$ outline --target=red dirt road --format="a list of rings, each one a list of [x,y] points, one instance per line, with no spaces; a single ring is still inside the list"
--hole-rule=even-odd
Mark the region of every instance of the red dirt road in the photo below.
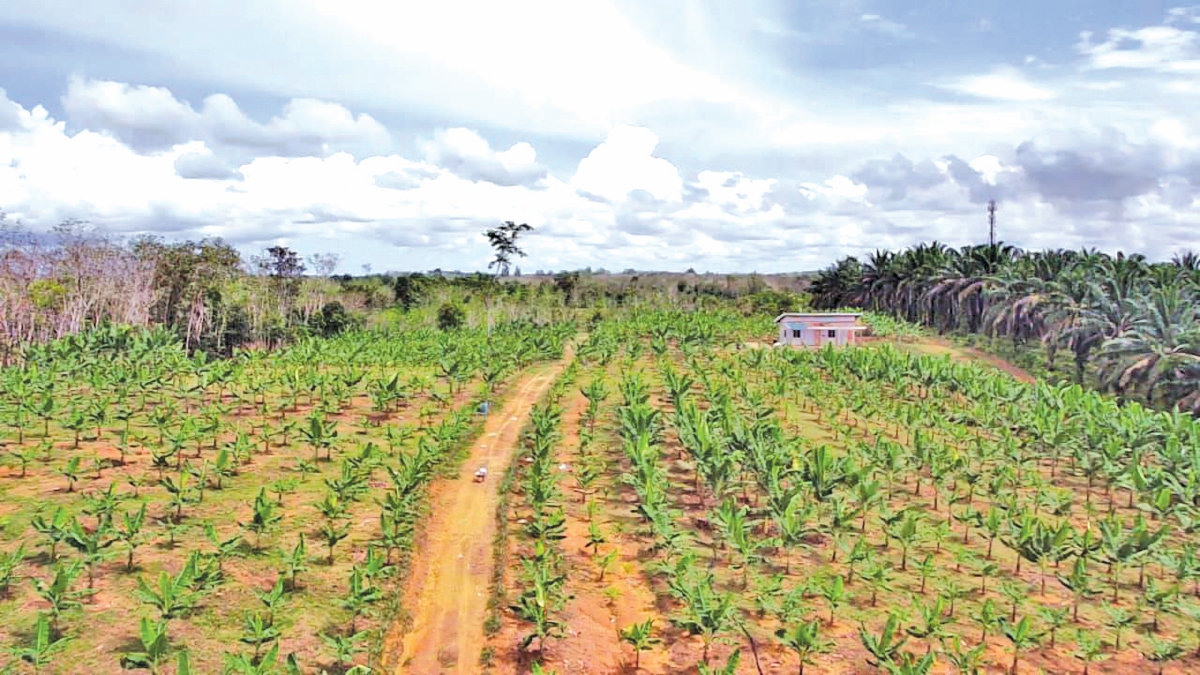
[[[513,457],[521,431],[532,408],[569,361],[569,355],[551,367],[541,367],[517,381],[512,394],[501,409],[493,409],[483,431],[456,478],[436,485],[431,495],[432,512],[423,541],[416,553],[404,601],[412,617],[411,629],[403,636],[402,645],[389,640],[391,652],[384,658],[397,675],[473,674],[480,671],[479,656],[485,643],[484,624],[494,564],[492,550],[499,485]],[[480,484],[472,479],[478,467],[488,468],[488,479]]]
[[[918,341],[917,346],[922,347],[929,346],[933,348],[924,350],[934,353],[949,353],[954,358],[976,361],[1008,373],[1021,382],[1030,383],[1035,382],[1036,378],[1021,368],[1009,362],[1003,358],[973,347],[958,346],[943,338],[929,336]]]

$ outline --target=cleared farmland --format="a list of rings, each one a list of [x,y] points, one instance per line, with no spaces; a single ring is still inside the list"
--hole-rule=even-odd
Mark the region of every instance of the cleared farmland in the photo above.
[[[508,383],[529,365],[560,356],[570,325],[498,327],[489,340],[475,332],[406,331],[349,333],[333,340],[311,339],[274,353],[247,351],[221,362],[188,356],[168,334],[113,328],[30,348],[23,366],[4,369],[0,405],[6,466],[0,473],[0,509],[5,541],[0,547],[0,642],[14,647],[12,668],[46,673],[115,672],[122,667],[160,672],[346,672],[371,662],[398,606],[397,581],[406,571],[432,479],[454,469],[481,422],[476,409],[484,398],[504,399]]]
[[[561,432],[532,430],[504,517],[509,537],[484,661],[502,672],[809,673],[1040,672],[1067,673],[1192,672],[1199,664],[1196,542],[1197,428],[1192,418],[1124,404],[1078,387],[1021,382],[1001,370],[883,343],[842,352],[736,348],[736,340],[761,336],[764,327],[725,316],[651,314],[599,326],[580,349],[580,365],[542,413],[561,422]]]
[[[31,349],[22,365],[3,370],[4,445],[0,617],[15,672],[115,671],[269,673],[463,672],[530,673],[1186,673],[1200,666],[1200,567],[1196,547],[1199,437],[1194,419],[1115,400],[1077,386],[1041,384],[893,325],[862,349],[809,351],[765,348],[770,321],[723,311],[632,311],[594,320],[584,336],[569,325],[502,324],[491,336],[465,331],[355,332],[219,361],[188,355],[166,334],[111,328]],[[464,457],[496,458],[486,489],[472,482]],[[491,437],[477,406],[494,399]]]

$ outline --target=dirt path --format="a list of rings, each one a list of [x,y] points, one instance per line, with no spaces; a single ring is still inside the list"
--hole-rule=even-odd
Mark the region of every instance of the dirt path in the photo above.
[[[431,494],[432,511],[422,545],[416,554],[405,598],[413,622],[401,644],[391,643],[390,662],[396,674],[427,675],[478,673],[480,651],[485,643],[483,627],[493,568],[492,550],[499,484],[511,460],[522,429],[533,406],[569,361],[569,354],[562,361],[524,376],[502,408],[492,412],[456,479],[439,483]],[[472,474],[481,466],[488,468],[488,480],[475,484]]]
[[[868,337],[861,340],[862,346],[890,342],[901,348],[907,348],[928,354],[937,355],[949,354],[951,357],[966,361],[977,361],[1010,374],[1019,381],[1028,383],[1035,382],[1036,378],[1028,372],[1003,358],[974,347],[958,346],[943,338],[934,336],[925,336],[909,341],[895,341],[889,338]],[[773,346],[765,342],[747,342],[743,344],[747,348],[768,348]]]
[[[1001,357],[987,353],[976,348],[968,347],[963,349],[964,352],[974,358],[1011,375],[1019,381],[1027,383],[1031,383],[1036,381],[1035,377],[1020,367],[1015,365]]]
[[[1027,383],[1035,382],[1036,378],[1026,371],[1002,358],[973,347],[959,346],[941,337],[927,336],[914,341],[901,343],[920,352],[936,355],[948,354],[953,358],[968,361],[976,361],[1008,373],[1018,380]]]

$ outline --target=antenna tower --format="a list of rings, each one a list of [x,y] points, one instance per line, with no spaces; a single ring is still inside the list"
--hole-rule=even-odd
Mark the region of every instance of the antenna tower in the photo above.
[[[988,210],[989,230],[989,245],[993,247],[995,246],[995,220],[996,204],[995,200],[989,200],[987,210]]]

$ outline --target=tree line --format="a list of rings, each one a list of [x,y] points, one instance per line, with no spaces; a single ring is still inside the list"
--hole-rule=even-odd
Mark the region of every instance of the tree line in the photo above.
[[[285,246],[273,246],[248,259],[221,238],[207,238],[196,241],[167,242],[153,235],[119,241],[78,222],[65,222],[47,233],[33,233],[0,218],[0,361],[10,362],[24,346],[48,341],[110,324],[164,327],[178,334],[188,349],[228,354],[236,347],[258,343],[276,346],[301,334],[337,332],[353,323],[351,308],[375,301],[368,292],[349,293],[329,277],[339,260],[335,254],[315,254],[305,259]]]
[[[26,345],[46,342],[105,325],[160,326],[178,335],[187,350],[225,356],[242,347],[279,347],[305,335],[332,335],[368,321],[388,320],[387,309],[413,325],[438,326],[446,330],[481,327],[493,321],[532,320],[541,324],[561,320],[567,314],[647,305],[698,308],[737,300],[746,312],[768,313],[792,309],[805,301],[793,288],[772,286],[756,275],[727,276],[721,281],[668,275],[602,277],[565,271],[548,278],[521,279],[509,274],[513,262],[524,253],[516,246],[517,236],[532,229],[509,221],[486,233],[497,256],[488,268],[496,272],[462,275],[393,273],[335,274],[341,262],[337,254],[319,253],[307,255],[277,244],[248,257],[219,237],[171,242],[155,235],[118,240],[84,223],[69,220],[46,233],[33,232],[0,216],[0,363],[12,362]]]
[[[1093,249],[1029,251],[1001,243],[952,248],[935,241],[899,251],[877,250],[863,260],[848,256],[819,272],[809,289],[818,308],[861,307],[929,326],[942,333],[959,333],[1008,339],[1016,350],[1040,350],[1049,369],[1057,369],[1061,351],[1070,357],[1070,378],[1126,398],[1200,413],[1200,256],[1192,252],[1179,253],[1169,261],[1152,262],[1141,254],[1107,254]]]

